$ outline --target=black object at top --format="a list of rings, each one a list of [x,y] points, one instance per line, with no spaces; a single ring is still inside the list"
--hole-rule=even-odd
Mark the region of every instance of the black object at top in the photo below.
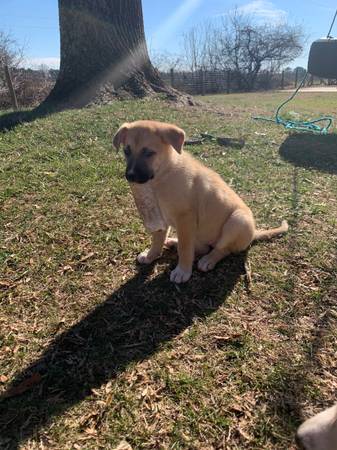
[[[337,40],[331,36],[331,32],[337,17],[337,9],[333,19],[333,20],[326,38],[317,40],[312,43],[310,50],[308,62],[308,72],[313,75],[323,78],[332,79],[337,79]]]

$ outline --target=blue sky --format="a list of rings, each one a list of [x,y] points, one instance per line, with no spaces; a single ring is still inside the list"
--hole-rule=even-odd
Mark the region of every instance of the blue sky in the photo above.
[[[143,7],[146,36],[149,48],[154,51],[168,51],[172,53],[178,53],[182,47],[182,34],[193,25],[201,24],[203,20],[213,18],[226,13],[235,6],[246,12],[255,16],[258,20],[273,22],[286,19],[291,23],[302,24],[308,37],[308,45],[302,57],[295,64],[306,66],[308,49],[311,41],[326,35],[334,13],[337,8],[337,0],[233,0],[143,0]],[[34,66],[44,63],[52,67],[57,67],[59,62],[59,41],[57,0],[0,0],[0,30],[10,32],[17,41],[24,46],[28,65]],[[333,34],[337,37],[337,24]]]

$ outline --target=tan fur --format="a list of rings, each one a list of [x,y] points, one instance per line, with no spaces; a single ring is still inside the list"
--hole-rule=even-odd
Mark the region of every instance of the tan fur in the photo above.
[[[118,130],[113,143],[118,148],[120,144],[130,147],[134,155],[140,152],[146,147],[156,152],[150,163],[156,176],[150,182],[154,189],[163,215],[168,225],[177,229],[179,265],[171,273],[171,280],[178,283],[187,281],[191,277],[194,254],[205,254],[198,262],[198,268],[203,271],[211,270],[217,262],[229,254],[246,250],[254,239],[267,239],[287,231],[288,226],[285,220],[279,228],[263,231],[256,230],[252,212],[239,196],[228,186],[218,174],[203,165],[182,149],[185,135],[184,131],[174,125],[151,121],[139,121],[124,125]],[[151,248],[139,255],[138,260],[143,263],[150,263],[160,256],[168,234],[168,229],[163,232],[154,233]]]

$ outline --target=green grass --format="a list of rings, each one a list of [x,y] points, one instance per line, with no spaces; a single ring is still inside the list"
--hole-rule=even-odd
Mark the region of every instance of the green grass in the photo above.
[[[231,94],[227,96],[221,95],[215,95],[201,96],[197,98],[213,105],[224,106],[229,103],[232,107],[234,111],[241,108],[245,108],[249,111],[256,110],[259,115],[261,111],[272,114],[279,105],[291,96],[291,92],[279,92],[272,93],[265,92],[238,94]],[[336,103],[337,93],[317,93],[299,92],[294,100],[287,105],[286,110],[295,112],[301,115],[306,114],[315,116],[322,114],[334,115],[336,112]]]
[[[160,100],[125,101],[106,106],[63,112],[22,125],[0,136],[0,389],[4,392],[39,373],[38,383],[21,395],[0,399],[0,448],[47,449],[112,449],[125,438],[134,449],[287,449],[294,448],[294,431],[304,416],[334,402],[336,387],[335,366],[337,317],[336,300],[337,134],[325,137],[286,134],[282,128],[250,120],[253,114],[269,114],[287,94],[271,93],[204,97],[205,105],[198,107],[176,107]],[[246,288],[243,255],[229,257],[206,276],[195,271],[188,285],[177,287],[169,282],[169,271],[176,262],[175,252],[167,252],[152,268],[140,269],[135,262],[136,255],[150,243],[138,217],[124,175],[124,159],[112,149],[112,135],[122,122],[142,118],[171,121],[184,128],[190,137],[205,132],[245,139],[244,148],[222,147],[212,142],[186,148],[204,163],[218,171],[251,206],[259,227],[277,226],[284,217],[290,222],[290,232],[283,238],[254,245],[248,253],[252,272],[251,289]],[[333,94],[302,94],[290,108],[305,116],[336,113],[337,96]]]

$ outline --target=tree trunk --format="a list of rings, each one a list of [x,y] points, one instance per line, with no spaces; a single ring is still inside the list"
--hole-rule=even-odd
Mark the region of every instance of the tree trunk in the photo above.
[[[13,108],[13,109],[17,111],[18,109],[18,104],[16,95],[12,80],[9,68],[5,63],[4,67],[5,77],[10,95]]]
[[[75,107],[81,107],[91,103],[102,103],[111,101],[114,97],[123,96],[142,97],[156,93],[164,93],[173,99],[177,99],[181,96],[179,92],[165,85],[150,61],[145,40],[141,0],[59,0],[60,35],[61,39],[61,59],[59,76],[54,88],[42,106]]]

